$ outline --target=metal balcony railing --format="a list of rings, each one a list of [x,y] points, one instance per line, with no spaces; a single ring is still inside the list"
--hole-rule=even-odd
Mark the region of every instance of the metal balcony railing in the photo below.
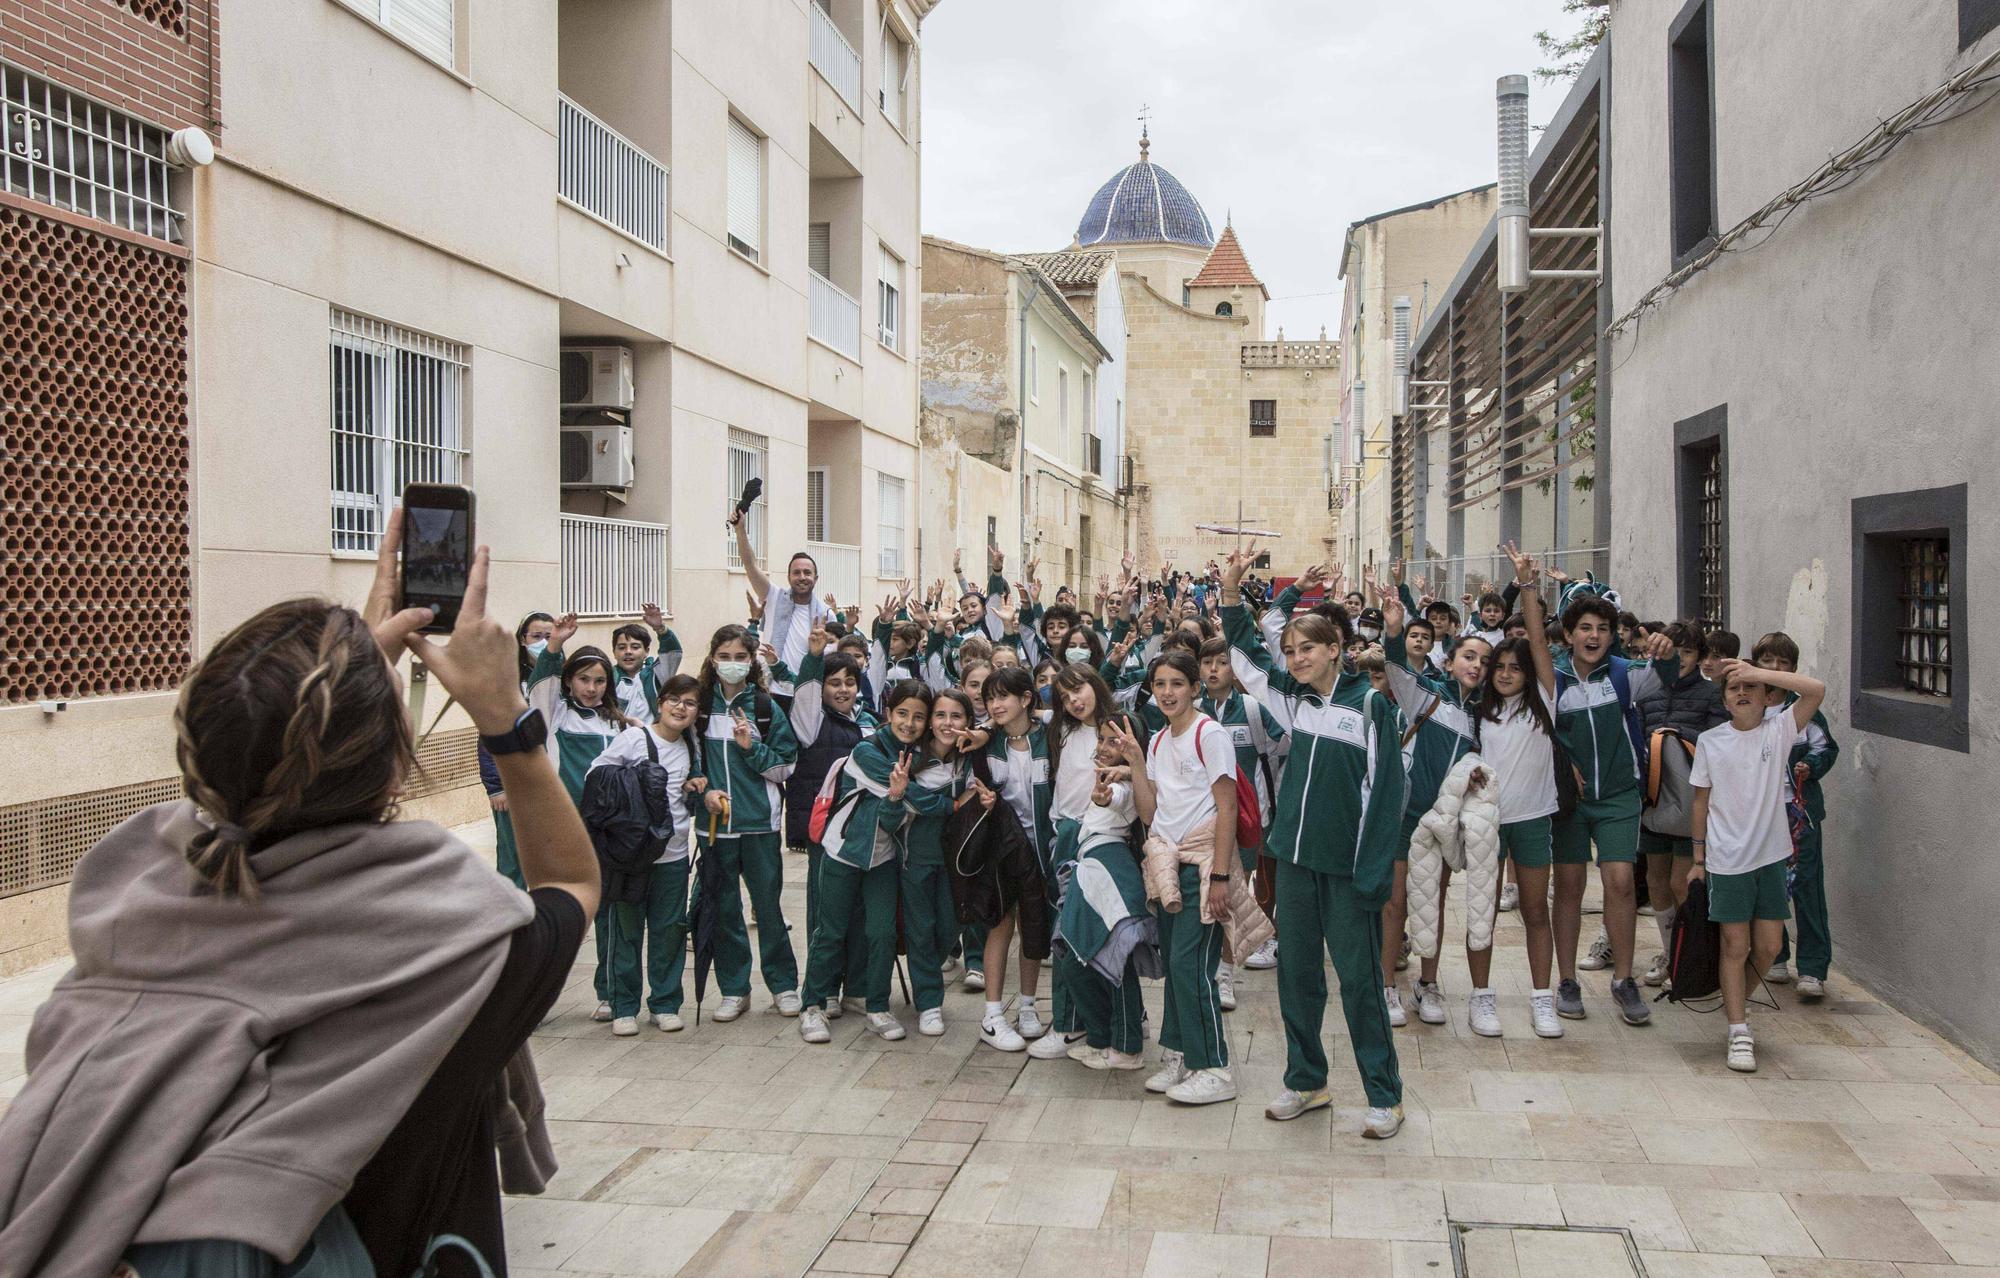
[[[862,74],[860,57],[828,14],[815,2],[809,2],[810,31],[809,54],[811,63],[850,107],[858,111],[861,98]]]
[[[562,611],[590,617],[637,617],[646,602],[668,607],[669,528],[665,525],[564,513],[560,517],[560,595]]]
[[[830,593],[843,605],[860,602],[860,579],[861,551],[858,546],[823,542],[807,542],[807,549],[819,566],[818,594],[824,595]]]
[[[860,334],[861,308],[860,302],[816,272],[809,270],[810,284],[809,307],[809,335],[859,363],[861,346]],[[809,5],[816,13],[817,5]]]
[[[667,252],[669,212],[669,175],[667,167],[567,97],[559,96],[558,195],[564,200],[661,253]]]

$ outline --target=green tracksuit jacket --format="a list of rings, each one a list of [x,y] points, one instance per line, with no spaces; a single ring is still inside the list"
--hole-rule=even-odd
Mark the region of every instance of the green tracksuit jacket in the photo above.
[[[1579,798],[1587,802],[1639,793],[1639,766],[1612,678],[1612,658],[1608,657],[1586,677],[1576,674],[1571,653],[1564,651],[1555,657],[1557,692],[1555,723],[1557,735],[1583,780]],[[1672,684],[1678,672],[1678,659],[1671,654],[1660,662],[1633,661],[1628,664],[1630,693],[1634,702],[1656,686]]]
[[[1441,785],[1460,758],[1478,749],[1478,732],[1474,713],[1456,679],[1436,680],[1408,669],[1407,650],[1401,634],[1385,640],[1386,674],[1406,724],[1421,724],[1404,751],[1409,780],[1406,813],[1420,817],[1435,804]]]
[[[784,709],[773,705],[768,737],[763,736],[756,721],[754,688],[748,685],[732,699],[726,701],[719,686],[712,694],[702,747],[703,765],[709,791],[727,791],[731,800],[729,817],[718,825],[717,837],[778,832],[781,828],[783,813],[782,783],[790,774],[797,758],[797,744]],[[753,742],[747,750],[734,743],[734,709],[750,720]],[[709,824],[703,819],[696,823],[697,832],[705,836]]]

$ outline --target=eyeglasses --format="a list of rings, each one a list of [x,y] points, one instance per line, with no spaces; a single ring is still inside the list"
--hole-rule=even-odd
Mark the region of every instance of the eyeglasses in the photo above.
[[[662,703],[663,708],[670,708],[688,710],[696,710],[700,707],[697,700],[686,698],[665,699]]]

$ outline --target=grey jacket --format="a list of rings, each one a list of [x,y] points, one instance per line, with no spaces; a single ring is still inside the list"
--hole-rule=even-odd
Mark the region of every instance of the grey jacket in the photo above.
[[[201,826],[192,804],[181,801],[144,810],[114,830],[80,860],[70,891],[70,937],[76,963],[35,1016],[27,1044],[28,1082],[0,1120],[0,1277],[103,1278],[129,1244],[208,1238],[241,1241],[289,1262],[399,1120],[491,991],[507,955],[507,935],[532,920],[532,903],[455,838],[433,823],[351,824],[303,832],[257,852],[251,860],[262,892],[255,900],[220,898],[198,890],[182,851]]]

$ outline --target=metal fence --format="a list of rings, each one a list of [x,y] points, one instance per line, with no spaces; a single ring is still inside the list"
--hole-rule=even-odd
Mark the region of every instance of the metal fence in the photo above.
[[[864,602],[860,599],[861,551],[859,546],[824,542],[808,542],[807,549],[817,563],[819,571],[819,594],[831,593],[842,606]]]
[[[862,72],[860,57],[829,15],[815,2],[807,4],[810,20],[809,54],[811,63],[851,108],[858,110],[861,98]]]
[[[861,307],[858,301],[815,271],[809,271],[809,335],[858,363],[860,356],[860,333]]]
[[[1512,562],[1497,550],[1489,554],[1412,560],[1405,563],[1404,578],[1416,595],[1429,594],[1458,606],[1462,595],[1469,593],[1476,597],[1487,590],[1500,591],[1514,576]],[[1579,579],[1592,572],[1601,580],[1607,575],[1608,551],[1605,547],[1533,551],[1545,573],[1550,567]]]
[[[646,602],[669,608],[669,528],[665,525],[590,516],[562,514],[560,544],[560,593],[562,610],[588,617],[637,617]]]
[[[666,166],[567,97],[559,97],[559,160],[558,193],[563,199],[660,252],[667,250],[669,211],[669,175]]]

